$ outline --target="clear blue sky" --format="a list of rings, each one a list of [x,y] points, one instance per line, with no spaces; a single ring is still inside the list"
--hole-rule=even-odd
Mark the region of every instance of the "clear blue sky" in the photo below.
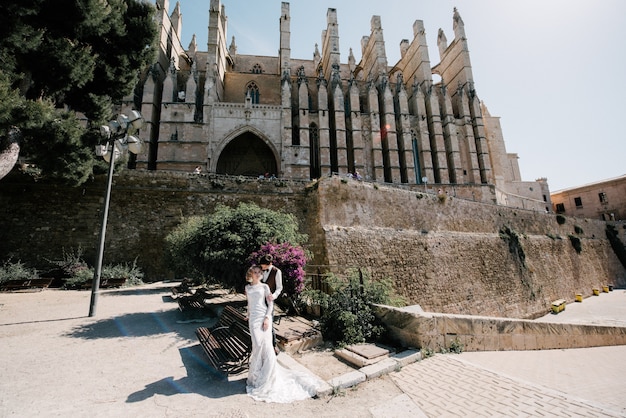
[[[440,61],[436,40],[438,29],[443,29],[449,42],[454,38],[452,23],[453,8],[457,7],[464,21],[469,45],[476,91],[492,115],[500,117],[508,153],[518,153],[522,179],[527,181],[546,176],[552,191],[577,186],[626,174],[626,134],[620,128],[626,115],[626,0],[361,0],[357,2],[346,0],[291,0],[290,5],[292,58],[312,59],[315,44],[321,44],[321,33],[326,27],[327,8],[337,8],[342,63],[346,63],[350,47],[358,63],[361,57],[360,39],[370,35],[370,17],[378,14],[381,18],[389,65],[395,64],[399,58],[399,44],[402,39],[413,40],[412,27],[414,20],[422,20],[425,26],[432,66]],[[278,56],[281,0],[222,0],[228,19],[227,40],[235,36],[239,54]],[[209,1],[180,0],[183,19],[182,43],[186,48],[195,32],[200,50],[206,52]],[[171,0],[170,13],[177,2]]]

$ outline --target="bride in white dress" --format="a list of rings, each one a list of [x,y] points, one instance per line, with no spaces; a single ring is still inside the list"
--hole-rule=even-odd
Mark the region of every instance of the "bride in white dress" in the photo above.
[[[278,364],[272,341],[272,328],[273,302],[268,300],[267,296],[271,294],[269,287],[260,281],[262,274],[260,267],[253,266],[246,272],[246,279],[248,283],[245,288],[247,299],[248,319],[252,343],[252,350],[250,359],[246,390],[249,395],[256,400],[268,402],[287,403],[312,397],[316,395],[316,381],[305,374],[287,369]]]

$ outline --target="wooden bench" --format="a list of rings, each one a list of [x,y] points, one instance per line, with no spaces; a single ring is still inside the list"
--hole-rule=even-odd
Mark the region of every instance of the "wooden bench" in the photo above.
[[[20,290],[29,289],[41,289],[49,287],[53,279],[49,278],[36,278],[32,279],[14,279],[6,281],[0,284],[0,289],[4,291]]]
[[[190,281],[186,279],[183,279],[179,285],[171,288],[172,296],[175,299],[181,296],[187,296],[192,294],[192,290],[190,285]]]
[[[209,299],[213,297],[213,295],[209,294],[207,290],[203,288],[197,288],[194,293],[177,297],[176,300],[179,306],[179,310],[184,313],[191,311],[203,311],[207,308],[206,299]]]
[[[196,334],[200,343],[212,366],[217,370],[227,375],[237,373],[247,369],[252,346],[251,338],[247,321],[243,313],[228,304],[223,310],[216,325],[212,328],[202,327],[196,329]]]
[[[125,284],[127,279],[125,278],[109,278],[107,279],[103,279],[99,286],[102,288],[116,288],[123,287]]]

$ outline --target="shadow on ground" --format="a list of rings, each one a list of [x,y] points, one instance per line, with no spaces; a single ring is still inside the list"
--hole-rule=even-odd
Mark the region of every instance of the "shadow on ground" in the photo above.
[[[140,402],[150,398],[156,395],[171,396],[179,394],[194,393],[211,398],[220,398],[245,393],[246,389],[246,383],[245,376],[237,380],[228,380],[225,376],[209,366],[203,357],[204,353],[199,345],[179,349],[180,355],[187,372],[187,376],[176,380],[172,377],[167,377],[149,384],[143,389],[129,395],[126,401],[128,403]]]
[[[115,338],[124,337],[140,337],[151,336],[169,333],[176,333],[182,338],[191,339],[195,339],[195,329],[202,324],[202,326],[210,326],[218,319],[211,317],[206,317],[193,322],[181,321],[181,317],[180,312],[173,310],[168,311],[133,313],[105,319],[88,324],[84,324],[76,327],[66,334],[66,336],[85,339]]]

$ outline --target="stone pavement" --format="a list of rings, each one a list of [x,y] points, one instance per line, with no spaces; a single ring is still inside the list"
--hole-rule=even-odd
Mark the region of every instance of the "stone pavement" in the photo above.
[[[385,364],[385,374],[379,376],[376,370],[358,371],[368,375],[368,379],[351,387],[347,379],[333,378],[330,396],[283,405],[258,403],[245,394],[245,375],[226,381],[210,372],[194,333],[197,324],[182,321],[167,284],[157,283],[136,289],[124,289],[102,293],[96,317],[86,318],[90,292],[49,290],[31,293],[0,293],[0,416],[139,417],[294,417],[303,418],[344,417],[382,417],[497,416],[567,416],[618,417],[626,414],[626,346],[560,350],[491,352],[467,352],[460,354],[439,354],[423,360],[403,363],[401,368]],[[626,325],[626,290],[618,289],[568,305],[565,311],[538,320]],[[335,386],[345,388],[335,393]]]
[[[626,409],[602,404],[561,391],[559,387],[553,388],[521,380],[516,377],[510,377],[465,360],[460,356],[449,355],[436,356],[403,368],[401,372],[391,375],[392,380],[406,393],[426,417],[466,416],[486,417],[495,416],[581,416],[614,417],[623,416]],[[616,387],[615,390],[624,392],[623,388]],[[407,416],[401,412],[398,416]],[[379,415],[389,417],[389,414]]]
[[[626,413],[626,346],[560,350],[488,352],[437,355],[408,365],[389,376],[405,394],[396,398],[382,409],[373,408],[369,411],[377,418],[416,416],[438,417],[461,416],[483,417],[503,416],[560,416],[623,417]],[[619,289],[612,292],[585,299],[583,303],[569,304],[564,312],[538,319],[542,321],[571,322],[616,325],[626,325],[626,290]]]

